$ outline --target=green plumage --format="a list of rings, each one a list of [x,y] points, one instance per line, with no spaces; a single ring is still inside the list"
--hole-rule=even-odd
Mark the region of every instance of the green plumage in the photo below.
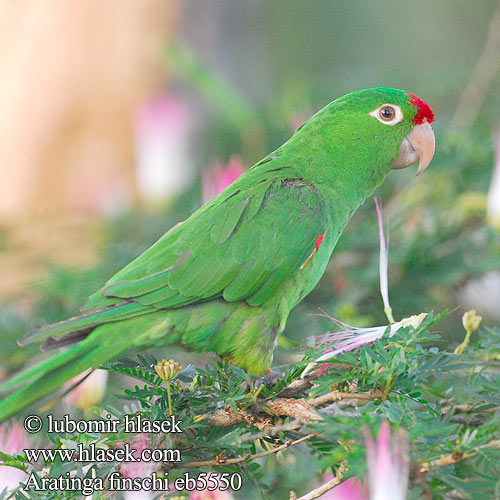
[[[416,111],[404,91],[381,88],[355,92],[332,102],[308,121],[281,147],[251,168],[218,196],[168,232],[149,249],[110,279],[105,286],[90,297],[81,316],[40,329],[25,337],[22,342],[43,341],[46,349],[78,341],[65,351],[5,383],[0,389],[4,392],[23,385],[0,401],[0,421],[61,386],[66,381],[86,369],[97,366],[126,352],[177,342],[196,351],[214,350],[249,372],[262,373],[269,369],[276,337],[284,328],[290,310],[310,292],[321,278],[338,238],[352,214],[390,171],[402,141],[410,131]],[[368,113],[385,103],[397,104],[404,113],[404,119],[395,126],[386,126]]]

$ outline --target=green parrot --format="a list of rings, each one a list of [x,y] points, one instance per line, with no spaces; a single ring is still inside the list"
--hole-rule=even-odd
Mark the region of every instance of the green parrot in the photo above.
[[[108,280],[105,286],[89,297],[80,315],[39,329],[22,338],[19,345],[41,340],[43,350],[72,346],[5,382],[0,389],[5,395],[0,403],[0,422],[40,398],[58,389],[67,381],[87,369],[98,366],[127,352],[175,343],[195,351],[214,351],[250,373],[260,374],[269,370],[277,335],[283,331],[290,311],[312,290],[321,278],[340,235],[353,213],[393,169],[407,167],[419,160],[418,174],[427,167],[434,153],[433,112],[426,102],[402,90],[386,88],[373,88],[350,93],[330,103],[301,126],[287,142],[252,167],[217,196],[185,220],[172,228],[145,252]]]

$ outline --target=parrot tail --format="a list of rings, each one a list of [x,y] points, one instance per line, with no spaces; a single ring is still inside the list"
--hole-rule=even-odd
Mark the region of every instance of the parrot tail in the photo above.
[[[93,329],[101,324],[115,322],[146,314],[155,310],[155,308],[146,306],[133,302],[123,302],[116,305],[110,306],[106,308],[85,313],[67,320],[52,324],[30,332],[17,342],[21,347],[32,342],[46,341],[42,345],[42,350],[57,347],[81,340],[87,336]]]
[[[0,387],[1,394],[23,384],[16,390],[0,399],[0,423],[37,400],[60,388],[68,381],[82,372],[90,368],[96,367],[119,355],[127,349],[127,343],[121,337],[120,322],[102,325],[96,328],[90,335],[67,351],[58,354],[44,361],[4,383]]]

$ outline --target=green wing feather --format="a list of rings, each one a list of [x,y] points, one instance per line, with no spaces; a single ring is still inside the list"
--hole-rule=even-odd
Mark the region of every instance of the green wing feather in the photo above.
[[[327,230],[328,220],[323,201],[314,187],[299,179],[274,179],[219,197],[161,238],[157,243],[107,282],[105,286],[90,298],[85,309],[98,309],[109,305],[111,301],[129,301],[158,308],[173,308],[221,297],[228,301],[246,300],[250,305],[260,305],[268,299],[291,273],[297,270],[314,249],[316,238]]]
[[[245,300],[250,306],[259,306],[266,302],[286,279],[301,266],[315,248],[316,238],[327,230],[329,221],[323,201],[313,186],[298,178],[275,178],[271,180],[264,179],[244,189],[234,186],[203,207],[184,222],[174,227],[150,248],[109,280],[104,287],[91,296],[84,308],[86,312],[82,315],[32,332],[22,339],[23,343],[45,340],[47,349],[80,339],[100,324],[119,321],[165,309],[178,308],[221,297],[228,302]]]

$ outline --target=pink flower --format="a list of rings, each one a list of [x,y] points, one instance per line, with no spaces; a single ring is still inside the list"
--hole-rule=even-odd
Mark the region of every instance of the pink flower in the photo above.
[[[65,396],[64,401],[84,411],[101,402],[105,394],[109,372],[106,370],[94,370],[89,376],[89,370],[67,382],[68,388],[75,384],[80,380],[85,379],[70,392]]]
[[[191,182],[194,178],[194,167],[191,161],[189,143],[193,120],[189,108],[181,99],[171,96],[161,96],[145,103],[139,108],[134,119],[134,127],[136,158],[136,171],[137,185],[139,193],[144,200],[151,203],[161,203],[182,192]]]
[[[362,485],[359,479],[350,478],[330,490],[319,498],[323,500],[405,500],[407,495],[409,472],[409,450],[407,437],[404,431],[400,429],[396,432],[391,444],[391,433],[389,423],[385,420],[380,427],[376,444],[374,441],[369,430],[365,429],[366,446],[368,471],[368,490]]]
[[[205,490],[201,491],[194,491],[189,495],[189,500],[232,500],[233,498],[231,494],[227,491],[220,491],[219,489],[212,491]]]
[[[401,428],[396,432],[392,440],[392,447],[391,444],[391,430],[388,422],[384,421],[381,426],[378,433],[377,442],[375,443],[368,429],[365,430],[366,447],[367,452],[368,472],[370,496],[370,500],[405,500],[407,495],[409,472],[409,448],[406,434]]]
[[[427,315],[425,312],[418,315],[414,315],[392,324],[372,327],[366,327],[362,328],[348,325],[327,314],[320,315],[332,320],[337,326],[344,328],[344,330],[323,335],[317,336],[317,344],[327,343],[333,346],[328,349],[318,358],[307,366],[301,376],[303,377],[313,369],[314,369],[316,364],[334,358],[343,352],[350,351],[363,345],[368,343],[372,343],[386,335],[389,339],[402,328],[407,327],[411,327],[417,329]]]
[[[126,478],[144,478],[150,476],[155,471],[158,466],[156,462],[139,460],[134,462],[122,462],[120,465],[120,473]],[[132,453],[136,459],[140,459],[143,450],[155,448],[155,446],[151,444],[146,434],[138,434],[130,444],[130,446],[136,451]],[[125,500],[150,500],[155,497],[151,491],[138,490],[140,491],[128,491],[124,492],[124,496]]]
[[[202,179],[202,188],[203,202],[205,203],[209,201],[221,192],[242,174],[245,170],[241,160],[238,156],[232,156],[226,168],[222,163],[217,162],[214,166],[203,172]]]
[[[368,500],[368,495],[366,489],[362,485],[360,480],[355,478],[349,478],[320,497],[318,498],[321,500]],[[330,480],[334,477],[330,474],[327,474],[324,479]]]
[[[7,454],[14,455],[23,455],[23,450],[32,447],[31,439],[20,423],[15,422],[9,426],[7,423],[0,424],[0,451]],[[7,487],[8,490],[16,488],[27,476],[26,473],[16,468],[3,466],[0,466],[0,492]]]

